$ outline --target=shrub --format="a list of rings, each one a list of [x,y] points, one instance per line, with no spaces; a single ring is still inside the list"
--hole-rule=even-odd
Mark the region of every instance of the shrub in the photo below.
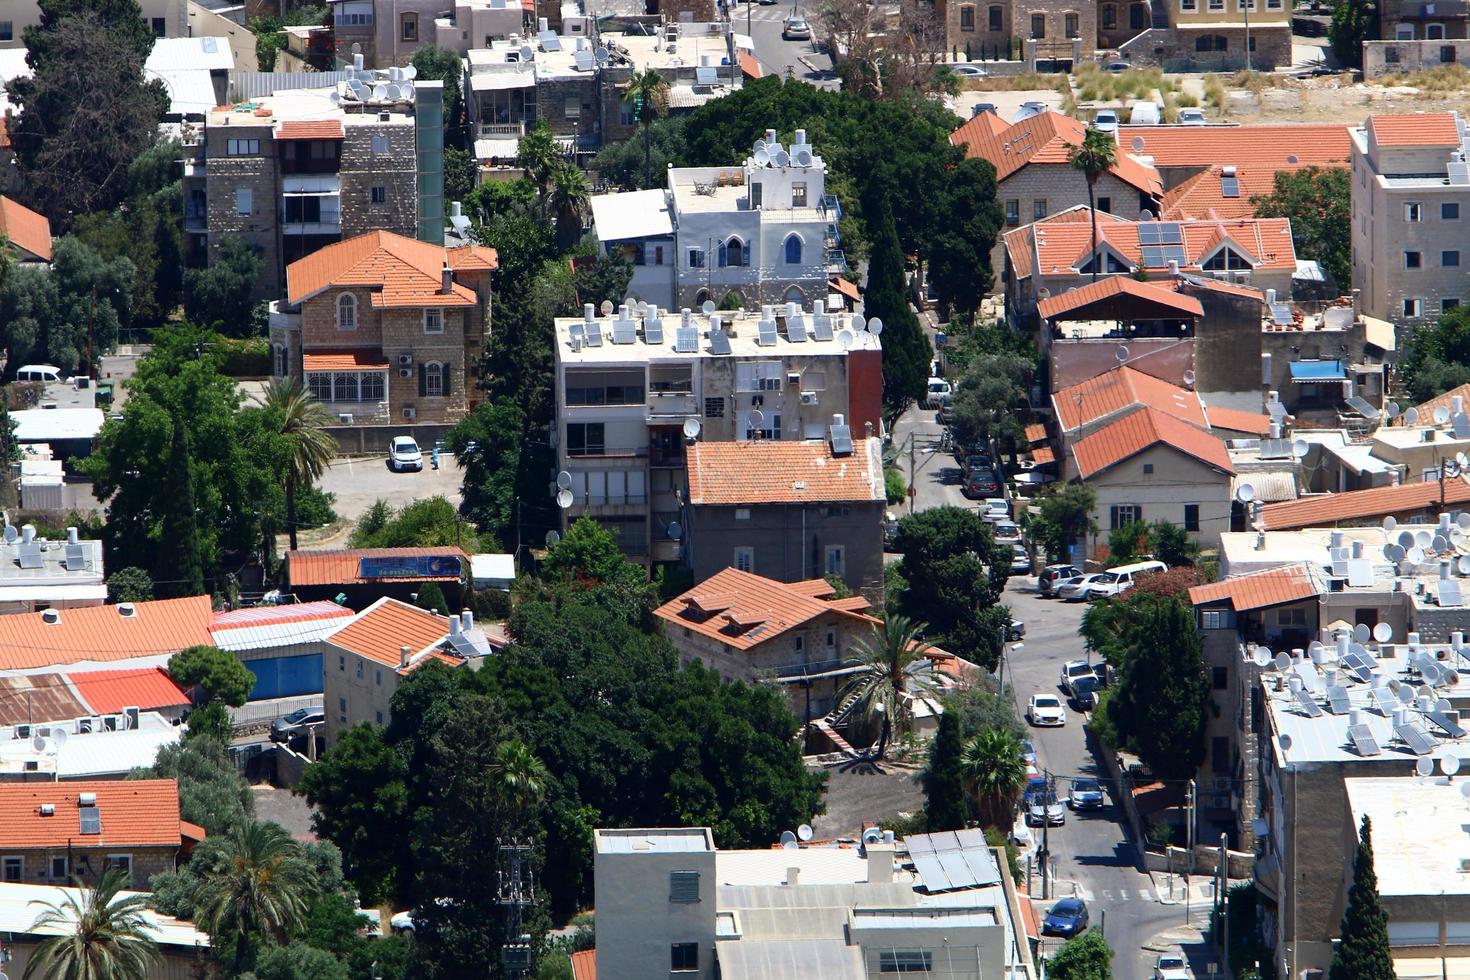
[[[892,506],[901,502],[906,498],[907,486],[903,476],[897,467],[891,466],[885,469],[885,492],[887,503]]]

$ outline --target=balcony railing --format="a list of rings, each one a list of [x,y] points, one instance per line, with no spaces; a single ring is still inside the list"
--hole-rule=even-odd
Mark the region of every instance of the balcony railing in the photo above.
[[[683,468],[685,460],[685,456],[682,447],[675,449],[664,449],[656,447],[650,447],[649,454],[649,462],[652,467],[673,468]]]
[[[525,136],[525,125],[523,121],[510,123],[480,123],[478,127],[478,134],[480,138],[507,137],[514,137],[519,138]]]
[[[695,398],[691,392],[663,392],[651,391],[648,396],[647,409],[650,416],[656,417],[671,416],[684,417],[694,413],[696,408]]]
[[[863,668],[863,662],[856,658],[838,658],[787,665],[769,669],[766,673],[773,679],[781,683],[800,682],[809,678],[825,677],[854,672]]]
[[[840,249],[832,249],[825,252],[824,257],[824,272],[839,274],[847,271],[847,265],[844,252]]]

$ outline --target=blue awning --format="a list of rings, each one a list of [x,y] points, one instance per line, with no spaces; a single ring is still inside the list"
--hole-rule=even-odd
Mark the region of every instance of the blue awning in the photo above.
[[[1296,383],[1312,383],[1341,382],[1347,380],[1343,362],[1336,360],[1313,360],[1293,362],[1289,364],[1291,380]]]

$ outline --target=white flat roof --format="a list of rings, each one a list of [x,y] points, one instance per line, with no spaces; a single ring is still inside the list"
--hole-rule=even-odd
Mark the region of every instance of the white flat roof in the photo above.
[[[782,885],[787,882],[788,868],[799,868],[800,885],[856,884],[868,881],[867,859],[854,847],[823,846],[793,849],[719,851],[716,856],[716,872],[719,885]]]
[[[1460,861],[1470,858],[1470,824],[1467,820],[1466,802],[1460,791],[1463,783],[1443,777],[1424,778],[1406,775],[1394,777],[1357,777],[1344,780],[1354,829],[1366,815],[1371,821],[1374,861],[1380,895],[1390,896],[1470,895],[1470,876],[1463,872]]]
[[[10,413],[15,425],[15,436],[18,442],[47,442],[55,440],[92,439],[100,432],[105,420],[105,414],[99,409],[30,409]]]
[[[659,189],[598,195],[591,198],[594,225],[600,241],[615,241],[673,234],[673,222],[666,191]]]
[[[61,904],[68,897],[83,905],[87,896],[81,889],[35,884],[0,883],[0,932],[30,935],[57,935],[67,931],[59,926],[36,927],[35,923],[44,910],[37,903]],[[147,931],[156,942],[166,946],[208,948],[211,938],[186,921],[163,915],[145,907],[141,912]],[[119,898],[140,895],[150,897],[147,892],[119,891]]]
[[[516,574],[513,554],[476,554],[471,556],[471,578],[473,582],[490,581],[514,581]]]
[[[715,850],[709,828],[629,828],[625,829],[596,829],[595,836],[598,853],[608,854],[709,852]]]
[[[709,335],[709,317],[701,313],[691,313],[693,325],[698,332],[697,350],[683,353],[674,349],[682,320],[680,312],[660,311],[663,334],[662,343],[648,343],[642,317],[630,310],[636,326],[636,337],[632,343],[614,343],[612,325],[618,316],[597,317],[603,342],[598,346],[581,345],[580,350],[573,350],[570,330],[584,330],[584,318],[558,318],[555,322],[557,361],[569,365],[629,364],[657,360],[684,361],[700,357],[755,357],[775,359],[784,356],[843,356],[850,350],[882,350],[881,337],[854,327],[854,315],[845,313],[830,313],[833,340],[818,340],[810,335],[814,314],[804,313],[809,335],[806,341],[791,342],[783,331],[777,330],[775,344],[760,345],[758,325],[762,311],[752,310],[740,314],[730,311],[712,314],[719,318],[730,345],[729,355],[712,353]],[[844,349],[838,339],[846,334],[851,335],[850,348]],[[784,305],[778,305],[773,312],[784,318]]]

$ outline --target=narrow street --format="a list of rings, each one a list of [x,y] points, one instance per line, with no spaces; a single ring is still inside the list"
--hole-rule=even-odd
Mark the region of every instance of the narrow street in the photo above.
[[[816,50],[813,40],[789,41],[782,38],[783,22],[795,12],[806,18],[813,31],[814,39],[820,37],[820,27],[816,22],[820,5],[810,0],[784,0],[772,5],[764,5],[748,0],[731,8],[729,13],[734,31],[752,36],[756,56],[764,73],[786,77],[789,71],[791,76],[819,88],[838,89],[838,81],[832,73],[832,61],[827,55]]]

